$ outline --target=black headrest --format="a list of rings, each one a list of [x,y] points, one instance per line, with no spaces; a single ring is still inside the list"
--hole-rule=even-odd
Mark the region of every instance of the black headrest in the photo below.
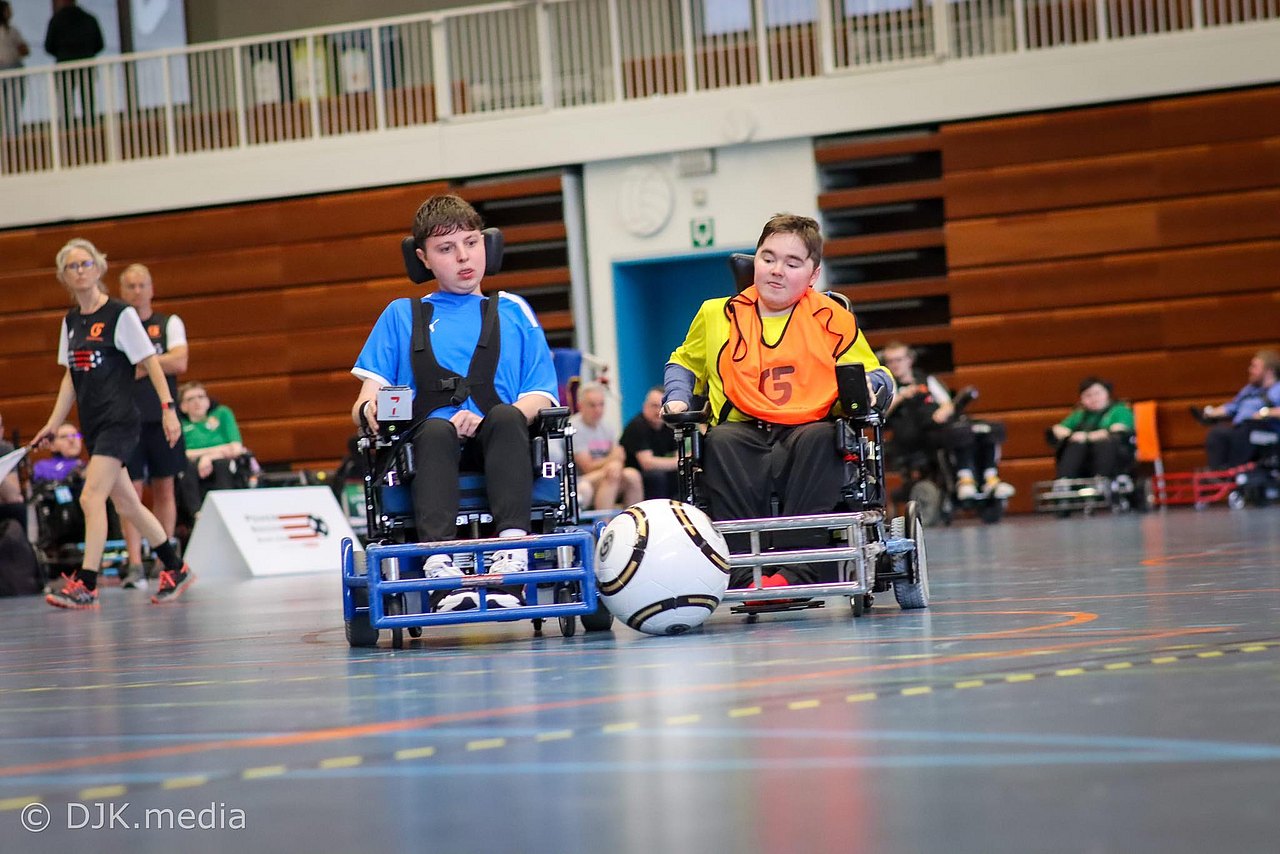
[[[413,283],[421,284],[431,280],[433,275],[416,254],[417,245],[412,235],[402,238],[401,248],[407,275]],[[503,259],[504,237],[498,228],[487,228],[482,231],[486,253],[485,275],[493,275],[500,271]]]
[[[741,292],[754,283],[754,264],[755,258],[754,254],[732,253],[728,259],[730,268],[734,277],[737,292]]]

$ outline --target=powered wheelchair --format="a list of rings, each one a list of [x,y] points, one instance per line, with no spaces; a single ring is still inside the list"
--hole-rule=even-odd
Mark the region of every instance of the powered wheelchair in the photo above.
[[[939,524],[950,525],[957,510],[972,510],[984,523],[995,524],[1002,519],[1009,500],[982,492],[963,500],[957,494],[957,467],[954,449],[944,438],[939,447],[915,448],[899,455],[892,439],[888,445],[888,452],[902,480],[902,486],[894,492],[894,499],[901,501],[915,501],[924,524],[931,526]],[[990,442],[994,447],[993,454],[997,454],[1006,437],[1004,424],[970,419],[965,410],[979,395],[972,385],[959,390],[952,402],[955,415],[940,430],[967,430],[974,442]]]
[[[36,523],[36,549],[51,578],[56,579],[62,574],[71,574],[81,567],[84,553],[85,521],[79,500],[83,479],[78,473],[60,480],[31,480],[31,497]],[[112,502],[107,502],[108,529],[102,559],[103,575],[122,574],[128,564],[128,555],[119,517]]]
[[[826,514],[714,521],[715,526],[730,543],[730,569],[751,569],[752,586],[728,589],[722,601],[731,603],[731,611],[755,619],[759,614],[824,607],[826,600],[847,598],[854,617],[861,617],[873,603],[874,595],[892,589],[899,606],[905,610],[929,607],[929,586],[923,522],[917,503],[908,501],[903,515],[891,518],[887,514],[881,414],[869,404],[865,368],[859,363],[835,367],[842,415],[834,420],[836,440],[830,464],[842,467],[844,477],[839,505]],[[710,413],[706,408],[663,416],[676,433],[679,499],[707,511],[707,501],[702,486],[704,429]],[[763,567],[813,563],[825,567],[817,583],[770,587],[761,586]],[[827,545],[810,548],[774,548],[770,540],[780,532],[827,532]],[[729,261],[739,290],[750,283],[755,261],[751,255],[734,254]],[[851,311],[848,299],[831,291],[828,295]]]
[[[1233,486],[1226,496],[1228,505],[1235,510],[1250,506],[1264,506],[1280,500],[1280,420],[1273,418],[1259,418],[1252,422],[1246,422],[1242,427],[1247,433],[1250,449],[1250,458],[1245,464],[1223,471]],[[1201,407],[1190,406],[1191,416],[1205,427],[1212,429],[1228,423],[1228,419],[1209,417]]]
[[[457,523],[469,538],[427,543],[417,542],[410,484],[414,477],[427,475],[415,470],[412,437],[424,420],[413,421],[409,389],[389,389],[380,392],[375,415],[380,427],[375,435],[362,425],[356,445],[364,464],[364,503],[368,545],[362,552],[350,538],[341,543],[344,621],[350,647],[375,647],[382,630],[389,630],[392,648],[402,648],[405,633],[420,638],[423,627],[531,619],[537,633],[546,619],[557,619],[563,636],[575,635],[579,619],[586,631],[608,631],[614,620],[598,599],[594,574],[595,532],[579,525],[569,408],[544,408],[530,429],[534,479],[531,534],[523,538],[480,539],[493,531],[482,474],[462,472]],[[486,552],[528,547],[531,557],[528,570],[498,574],[485,570]],[[432,602],[448,592],[467,588],[477,593],[478,607],[464,611],[434,612]],[[427,557],[449,553],[464,574],[460,577],[426,578],[423,567]],[[432,276],[415,254],[412,236],[401,243],[408,277],[421,285]],[[486,276],[499,271],[502,257],[502,235],[496,228],[483,231],[487,255]],[[522,591],[523,605],[503,609],[489,606],[489,593],[516,586]]]

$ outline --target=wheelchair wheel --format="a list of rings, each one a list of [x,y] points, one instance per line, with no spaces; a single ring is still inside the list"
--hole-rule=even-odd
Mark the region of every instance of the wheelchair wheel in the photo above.
[[[355,648],[361,648],[376,647],[380,632],[370,624],[368,613],[357,614],[351,621],[345,621],[345,634],[350,647]],[[366,606],[368,601],[366,591],[362,589],[356,589],[351,592],[356,606]]]
[[[602,632],[611,630],[614,619],[612,614],[602,601],[597,600],[597,607],[594,613],[581,616],[583,627],[588,632]]]
[[[893,581],[896,600],[903,610],[923,609],[929,606],[929,591],[926,550],[924,536],[924,526],[918,508],[913,502],[909,502],[904,516],[893,519],[891,526],[891,534],[896,537],[906,537],[915,543],[915,551],[895,559],[895,564],[903,563],[895,567],[907,570],[908,578]]]
[[[930,526],[938,525],[942,521],[944,512],[942,491],[934,482],[927,480],[920,480],[912,485],[908,494],[908,501],[916,504],[919,514],[925,523]]]
[[[977,513],[980,519],[986,524],[996,524],[1002,519],[1005,509],[1005,502],[997,500],[989,500],[979,505]]]
[[[859,594],[850,598],[852,615],[855,619],[864,616],[866,609],[867,601],[867,596],[863,594]]]
[[[385,605],[385,613],[389,616],[397,616],[404,614],[404,604],[402,598],[398,595],[388,596]],[[398,650],[403,648],[404,644],[404,630],[401,628],[392,628],[391,632],[392,648]]]
[[[567,637],[573,637],[576,633],[577,618],[573,616],[562,616],[558,618],[562,636]],[[556,585],[554,596],[556,604],[569,604],[573,602],[573,593],[569,585]]]

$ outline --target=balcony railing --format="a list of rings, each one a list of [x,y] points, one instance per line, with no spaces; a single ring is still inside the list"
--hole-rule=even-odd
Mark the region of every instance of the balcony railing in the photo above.
[[[376,133],[458,119],[551,110],[835,75],[922,61],[956,60],[1280,19],[1280,0],[835,0],[540,0],[505,3],[0,73],[0,175],[16,175],[353,134]]]

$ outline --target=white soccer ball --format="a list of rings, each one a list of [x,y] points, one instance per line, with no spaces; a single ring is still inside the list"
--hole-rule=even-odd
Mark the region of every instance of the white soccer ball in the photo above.
[[[600,597],[612,614],[632,628],[654,635],[683,633],[703,623],[717,607],[727,588],[729,578],[728,545],[706,514],[692,506],[668,499],[654,499],[635,504],[609,522],[597,543],[595,569]]]

